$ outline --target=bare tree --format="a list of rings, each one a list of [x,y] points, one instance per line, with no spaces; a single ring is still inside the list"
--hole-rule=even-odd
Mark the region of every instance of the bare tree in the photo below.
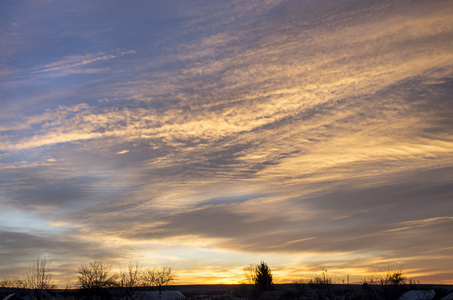
[[[256,270],[257,266],[253,264],[251,264],[243,268],[244,273],[243,273],[246,283],[251,285],[254,284],[256,276]]]
[[[323,285],[328,285],[332,283],[332,278],[329,278],[327,274],[327,269],[323,267],[321,270],[321,274],[320,276],[316,276],[313,282],[313,283]]]
[[[0,288],[12,288],[16,287],[14,285],[14,281],[10,279],[4,278],[6,279],[0,280]]]
[[[369,276],[368,281],[369,279],[370,284],[380,285],[379,291],[385,299],[398,299],[404,290],[402,286],[406,283],[406,278],[403,274],[403,266],[399,264],[392,265],[388,264],[386,269],[377,267],[373,275]]]
[[[25,276],[26,278],[25,280],[27,288],[33,290],[35,294],[38,299],[42,299],[42,294],[44,290],[47,290],[56,287],[53,283],[53,271],[50,267],[50,262],[48,262],[46,258],[42,259],[39,258],[35,261],[34,261],[32,266],[26,274]]]
[[[332,285],[332,278],[328,276],[328,269],[322,266],[321,269],[321,274],[316,276],[315,278],[308,281],[309,287],[314,295],[319,299],[332,299],[334,296],[334,291]]]
[[[176,274],[171,270],[173,269],[166,267],[162,267],[164,268],[158,269],[146,270],[143,277],[145,285],[158,287],[159,293],[159,295],[162,291],[163,287],[170,285],[176,278]]]
[[[26,284],[25,280],[17,278],[18,279],[5,279],[0,281],[0,288],[12,288],[23,289],[27,288],[27,284]]]
[[[142,282],[142,270],[137,262],[134,266],[131,262],[126,269],[120,271],[120,277],[118,282],[120,289],[124,292],[126,300],[134,300],[138,297],[138,293]]]
[[[86,297],[89,299],[103,299],[103,289],[111,286],[115,285],[116,281],[116,276],[111,274],[111,266],[104,264],[100,262],[92,262],[89,264],[83,264],[79,267],[78,274],[78,279],[80,287],[84,292]]]
[[[365,280],[372,284],[379,284],[383,286],[398,286],[402,285],[406,282],[406,278],[403,274],[403,266],[400,264],[390,265],[389,263],[386,268],[376,267],[374,272]]]

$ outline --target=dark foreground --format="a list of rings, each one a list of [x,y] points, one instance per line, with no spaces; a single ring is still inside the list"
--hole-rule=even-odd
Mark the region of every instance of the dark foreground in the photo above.
[[[320,299],[343,300],[446,300],[453,299],[453,285],[403,285],[399,286],[379,285],[362,285],[330,284],[326,285],[314,284],[279,284],[274,286],[274,290],[261,293],[256,293],[251,285],[180,285],[168,287],[160,293],[156,290],[148,288],[141,288],[132,294],[118,288],[108,288],[89,293],[85,290],[71,289],[57,289],[44,291],[40,293],[32,290],[13,288],[0,288],[0,300],[119,300],[152,300],[157,299],[162,300],[197,299],[216,299],[220,300],[239,299],[291,299],[310,300]]]

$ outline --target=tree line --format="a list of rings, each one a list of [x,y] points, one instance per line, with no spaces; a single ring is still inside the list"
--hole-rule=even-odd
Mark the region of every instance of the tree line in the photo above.
[[[112,266],[98,261],[79,265],[77,273],[77,284],[66,287],[79,289],[85,299],[90,300],[103,300],[108,298],[109,288],[117,288],[125,300],[135,300],[142,289],[148,287],[153,287],[161,293],[164,287],[172,284],[176,279],[176,275],[170,267],[154,268],[142,268],[138,263],[130,264],[116,273],[112,272]],[[13,280],[5,279],[0,281],[0,287],[29,289],[37,299],[41,300],[44,291],[57,288],[53,270],[46,258],[42,259],[38,258],[25,274],[23,278]],[[262,293],[274,290],[274,283],[271,269],[266,262],[262,261],[257,265],[252,264],[243,268],[244,283],[251,288],[251,294],[258,298]],[[364,280],[365,284],[377,285],[393,287],[391,292],[395,291],[395,288],[404,284],[406,280],[401,269],[394,271],[388,271],[378,276],[374,275]],[[294,281],[295,286],[309,285],[326,286],[331,285],[333,279],[328,276],[327,269],[322,268],[321,275],[307,281]]]
[[[156,287],[160,293],[165,286],[169,285],[175,281],[176,275],[171,268],[167,267],[157,268],[150,268],[144,269],[138,263],[134,264],[130,263],[126,268],[121,268],[119,273],[112,273],[112,266],[101,262],[97,261],[80,265],[77,274],[77,284],[71,288],[79,288],[85,299],[95,299],[102,300],[106,298],[107,288],[118,288],[123,294],[126,300],[134,300],[142,287]],[[0,281],[0,287],[11,288],[29,289],[35,295],[36,299],[41,300],[44,291],[58,288],[54,276],[54,271],[49,262],[46,258],[42,259],[38,258],[24,275],[24,278],[14,279],[5,279]],[[69,284],[66,288],[70,288]]]
[[[133,264],[131,263],[125,268],[121,268],[119,273],[112,273],[112,266],[104,263],[95,261],[90,263],[80,265],[77,274],[77,284],[72,287],[80,289],[85,299],[95,299],[102,300],[108,298],[106,294],[108,288],[118,288],[123,294],[125,300],[135,300],[138,294],[143,287],[155,287],[161,293],[163,288],[173,283],[176,279],[176,275],[171,268],[167,267],[147,269],[143,269],[138,263]],[[19,288],[28,289],[32,291],[37,299],[41,300],[44,291],[57,288],[52,268],[49,261],[45,258],[41,259],[38,258],[25,274],[24,278],[12,280],[7,279],[0,281],[0,287]],[[267,263],[263,262],[257,265],[250,265],[244,269],[244,276],[248,283],[253,286],[253,293],[257,294],[274,289],[272,272]]]

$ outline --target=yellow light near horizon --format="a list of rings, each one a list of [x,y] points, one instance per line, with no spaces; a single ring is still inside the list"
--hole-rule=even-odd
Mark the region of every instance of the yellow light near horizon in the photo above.
[[[241,284],[244,280],[242,274],[238,274],[233,270],[226,270],[222,271],[208,270],[197,272],[192,272],[189,270],[179,270],[178,273],[177,284],[205,284],[209,285],[216,284]]]

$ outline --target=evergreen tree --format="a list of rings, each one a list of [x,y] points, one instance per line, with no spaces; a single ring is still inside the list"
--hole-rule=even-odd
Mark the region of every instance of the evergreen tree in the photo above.
[[[273,290],[273,279],[271,271],[268,265],[264,261],[260,261],[262,262],[256,267],[255,282],[255,288],[258,293],[260,293]]]

